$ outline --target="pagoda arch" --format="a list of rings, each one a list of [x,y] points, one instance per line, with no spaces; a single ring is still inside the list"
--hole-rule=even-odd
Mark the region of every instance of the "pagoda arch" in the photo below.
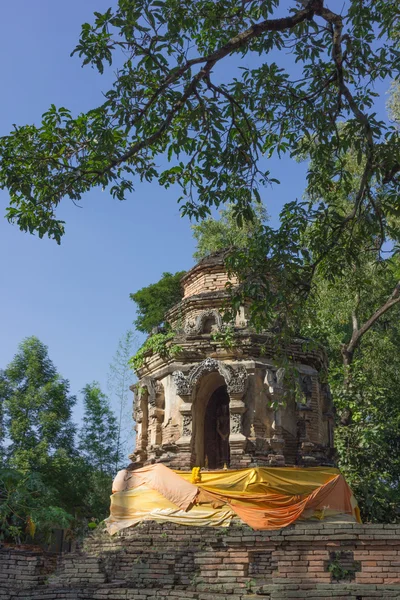
[[[190,444],[191,466],[207,466],[206,455],[208,460],[210,468],[229,466],[230,454],[238,445],[243,449],[246,439],[242,432],[242,416],[245,411],[245,405],[242,399],[245,391],[247,380],[247,371],[241,366],[235,368],[215,359],[208,358],[192,368],[186,376],[180,371],[176,371],[173,375],[178,394],[184,401],[180,408],[182,416],[182,432],[181,443]],[[205,448],[205,443],[212,444],[209,448]],[[214,439],[214,450],[211,448]]]

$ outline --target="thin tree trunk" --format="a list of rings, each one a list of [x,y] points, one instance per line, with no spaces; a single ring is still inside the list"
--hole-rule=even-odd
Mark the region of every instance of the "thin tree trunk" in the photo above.
[[[396,285],[392,293],[384,304],[372,314],[370,318],[361,326],[359,326],[357,312],[360,302],[360,295],[357,294],[355,307],[352,314],[352,323],[353,329],[350,341],[346,344],[342,345],[341,350],[344,372],[344,381],[345,389],[348,390],[351,383],[351,367],[353,360],[355,351],[358,347],[362,338],[380,318],[383,315],[393,307],[400,303],[400,280]],[[343,410],[340,421],[342,425],[349,425],[352,417],[351,409],[349,407]]]

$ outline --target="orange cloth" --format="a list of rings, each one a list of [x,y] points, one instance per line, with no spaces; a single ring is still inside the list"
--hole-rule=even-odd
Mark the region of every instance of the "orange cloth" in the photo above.
[[[345,515],[360,522],[358,507],[350,488],[343,477],[337,469],[320,467],[307,468],[291,467],[252,468],[233,471],[222,471],[202,472],[201,481],[195,485],[190,483],[191,473],[173,471],[161,464],[155,464],[135,470],[119,472],[113,484],[115,495],[112,500],[110,522],[115,527],[128,526],[128,517],[131,524],[149,518],[170,519],[183,524],[195,524],[199,515],[206,526],[226,525],[229,515],[226,511],[232,511],[253,529],[279,529],[287,526],[300,518],[316,517],[321,518]],[[145,495],[139,495],[140,490],[148,490]],[[182,510],[178,514],[174,507],[178,507]],[[201,515],[196,513],[201,508]]]
[[[267,529],[278,529],[286,527],[298,519],[306,509],[314,509],[314,511],[328,509],[339,513],[352,514],[351,497],[352,493],[343,476],[337,474],[335,478],[318,488],[313,492],[303,498],[299,496],[283,496],[276,494],[265,495],[264,498],[254,497],[242,501],[236,500],[227,501],[231,507],[242,520],[254,529],[258,530]]]

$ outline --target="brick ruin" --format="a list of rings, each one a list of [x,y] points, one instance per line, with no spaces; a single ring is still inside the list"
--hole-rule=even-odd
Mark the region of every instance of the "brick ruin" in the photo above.
[[[56,567],[53,557],[30,552],[0,548],[0,600],[157,600],[165,599],[188,600],[319,600],[327,598],[341,600],[400,599],[400,525],[370,525],[306,522],[278,531],[255,531],[238,523],[226,528],[201,528],[146,522],[135,528],[129,528],[112,537],[101,530],[88,537],[81,551],[60,556]]]
[[[295,465],[306,466],[333,466],[333,405],[328,386],[322,381],[326,370],[326,358],[322,348],[310,348],[305,339],[295,339],[287,351],[287,358],[296,375],[298,394],[289,393],[286,382],[288,377],[277,361],[274,334],[270,332],[257,334],[250,328],[246,308],[242,307],[231,330],[232,342],[228,347],[217,333],[224,330],[221,312],[227,297],[226,285],[229,281],[224,262],[225,252],[219,252],[202,260],[182,278],[183,300],[169,311],[167,319],[177,333],[170,343],[179,345],[181,349],[177,359],[150,354],[138,371],[139,383],[131,388],[135,392],[134,413],[137,430],[135,451],[131,459],[142,464],[161,462],[172,468],[187,470],[195,466],[218,468],[243,468],[251,466],[276,466]]]

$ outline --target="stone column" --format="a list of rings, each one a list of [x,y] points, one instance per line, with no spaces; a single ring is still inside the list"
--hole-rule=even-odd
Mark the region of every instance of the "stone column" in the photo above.
[[[272,453],[268,455],[270,466],[285,466],[285,460],[284,451],[285,443],[281,421],[281,414],[283,409],[284,393],[284,384],[285,370],[281,368],[276,371],[268,368],[264,382],[267,386],[274,405],[274,417],[272,425],[273,434],[270,440],[270,445]]]
[[[148,437],[149,412],[148,405],[149,392],[147,387],[143,387],[139,384],[132,387],[134,394],[134,417],[136,424],[136,450],[128,457],[134,462],[144,463],[147,459]]]
[[[227,385],[227,389],[230,399],[229,407],[230,415],[230,433],[229,437],[230,455],[230,466],[234,468],[239,468],[248,466],[249,460],[246,461],[244,456],[247,443],[247,439],[243,432],[242,417],[246,410],[246,406],[243,400],[248,378],[247,370],[242,367],[235,369],[231,366],[227,371],[226,381]]]
[[[242,416],[246,409],[244,402],[240,399],[234,397],[234,395],[230,394],[230,402],[229,406],[230,412],[230,432],[229,436],[230,456],[230,465],[235,467],[235,468],[240,466],[241,457],[244,453],[246,447],[247,439],[243,433],[242,424]]]
[[[181,415],[181,435],[176,443],[179,448],[179,467],[183,469],[191,469],[192,441],[192,423],[193,419],[192,410],[192,385],[181,371],[175,371],[172,375],[176,388],[177,394],[182,398],[183,402],[179,408],[179,411]]]
[[[164,408],[165,404],[164,395],[164,390],[163,385],[159,382],[155,382],[154,389],[154,393],[149,395],[149,421],[150,441],[150,445],[153,449],[162,445],[162,424],[164,420]]]
[[[310,417],[312,412],[312,397],[313,381],[311,375],[300,375],[300,389],[302,396],[302,401],[298,403],[298,409],[300,413],[301,424],[302,428],[300,437],[299,438],[300,446],[299,450],[302,460],[305,465],[313,466],[317,462],[316,457],[312,454],[315,448],[315,444],[311,439],[311,421]]]

